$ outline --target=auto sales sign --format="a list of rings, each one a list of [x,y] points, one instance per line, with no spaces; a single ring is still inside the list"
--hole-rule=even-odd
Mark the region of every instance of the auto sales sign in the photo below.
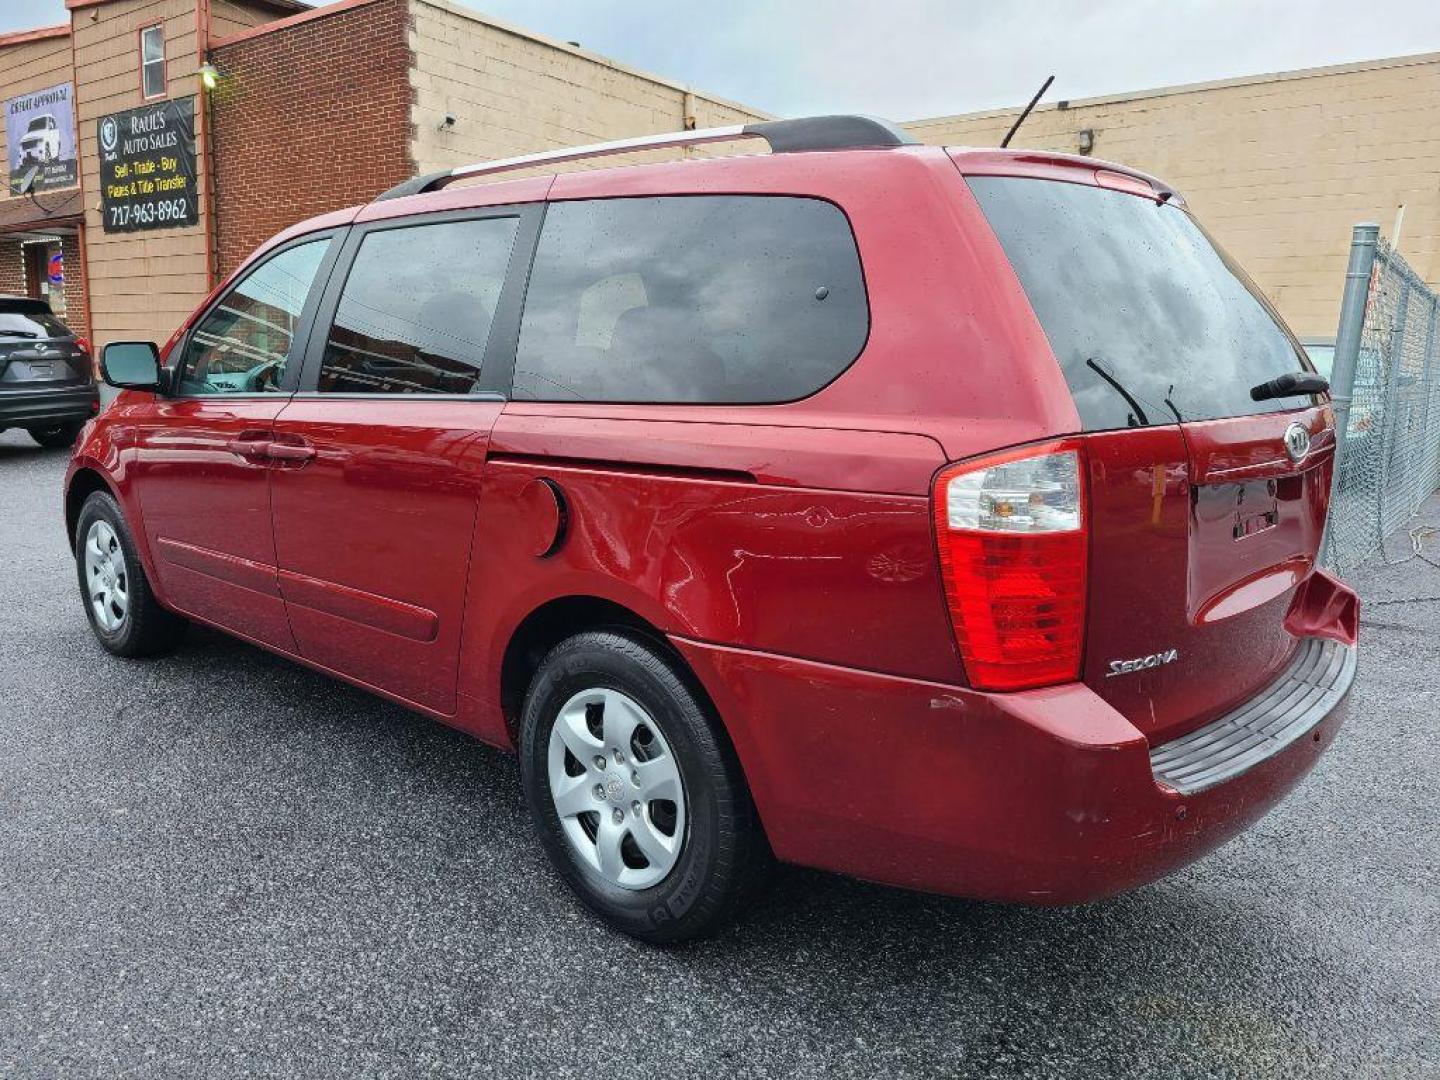
[[[199,221],[194,126],[194,97],[164,101],[99,118],[97,133],[101,164],[101,195],[104,231],[113,233],[194,225]]]
[[[66,83],[11,98],[4,102],[6,142],[9,171],[9,194],[14,195],[24,194],[27,180],[34,176],[29,190],[35,192],[77,185],[77,158],[72,84]]]

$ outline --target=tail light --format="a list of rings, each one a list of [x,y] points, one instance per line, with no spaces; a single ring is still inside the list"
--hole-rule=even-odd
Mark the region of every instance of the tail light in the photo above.
[[[76,336],[73,343],[83,354],[85,363],[92,379],[98,379],[99,375],[98,363],[92,353],[88,338],[81,336]]]
[[[1078,679],[1085,621],[1087,534],[1081,440],[1069,439],[1009,451],[945,468],[935,480],[934,511],[940,564],[955,636],[971,686],[981,690],[1017,690]]]

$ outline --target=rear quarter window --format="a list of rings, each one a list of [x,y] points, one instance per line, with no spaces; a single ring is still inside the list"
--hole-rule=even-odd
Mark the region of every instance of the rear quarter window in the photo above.
[[[1020,280],[1061,367],[1085,430],[1101,430],[1254,414],[1304,406],[1313,400],[1307,396],[1254,402],[1249,388],[1284,373],[1306,369],[1300,350],[1253,284],[1184,209],[1127,193],[1054,180],[1005,177],[970,177],[968,182]]]
[[[517,352],[513,397],[527,400],[674,403],[778,403],[809,396],[834,379],[856,359],[868,336],[869,316],[859,257],[846,216],[835,205],[815,199],[779,196],[667,196],[554,203],[547,210],[527,292]]]

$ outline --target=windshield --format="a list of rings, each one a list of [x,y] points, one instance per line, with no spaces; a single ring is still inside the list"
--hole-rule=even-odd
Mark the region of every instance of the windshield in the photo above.
[[[0,309],[0,338],[43,338],[69,336],[69,330],[50,313],[37,309],[20,311],[14,310],[6,311]]]
[[[32,119],[27,130],[30,132],[43,131],[46,127],[46,117],[39,117]]]
[[[1310,404],[1309,395],[1257,402],[1250,399],[1249,388],[1284,373],[1306,370],[1302,353],[1253,285],[1183,209],[1124,192],[1051,180],[1003,177],[970,177],[969,184],[1018,275],[1063,371],[1085,430],[1100,430],[1262,413]]]

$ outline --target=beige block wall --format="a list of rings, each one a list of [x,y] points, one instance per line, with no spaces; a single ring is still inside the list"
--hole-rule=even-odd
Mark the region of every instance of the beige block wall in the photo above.
[[[683,130],[687,103],[699,128],[769,118],[766,114],[624,66],[600,56],[491,19],[447,0],[411,0],[410,48],[414,56],[411,79],[414,92],[412,156],[420,173],[472,162],[600,141]],[[609,158],[574,167],[610,166],[658,157],[653,154]],[[453,128],[439,130],[446,112],[458,118]]]
[[[162,21],[165,28],[168,98],[198,95],[197,21],[193,0],[118,0],[108,4],[73,11],[72,20],[77,78],[77,115],[82,152],[82,181],[85,194],[90,293],[94,338],[99,346],[111,340],[136,338],[164,341],[207,294],[205,206],[201,200],[201,224],[191,227],[105,234],[100,211],[98,121],[103,115],[143,105],[139,83],[138,28]]]
[[[1440,53],[1087,100],[1039,108],[1027,121],[1011,146],[1077,153],[1082,129],[1094,130],[1094,157],[1123,163],[1160,176],[1180,190],[1198,217],[1251,274],[1300,336],[1329,337],[1335,333],[1351,229],[1357,221],[1377,221],[1388,236],[1399,204],[1406,205],[1400,248],[1431,285],[1440,280]],[[914,121],[905,125],[917,137],[932,144],[996,146],[1018,110]]]
[[[7,99],[71,81],[71,58],[69,38],[63,36],[22,43],[0,48],[0,84],[3,88],[0,98]],[[2,175],[0,178],[0,206],[8,202],[10,149],[7,142],[3,119],[0,119],[0,145],[4,151]]]
[[[279,13],[273,10],[244,3],[239,0],[210,0],[210,36],[212,40],[221,38],[284,17]]]

